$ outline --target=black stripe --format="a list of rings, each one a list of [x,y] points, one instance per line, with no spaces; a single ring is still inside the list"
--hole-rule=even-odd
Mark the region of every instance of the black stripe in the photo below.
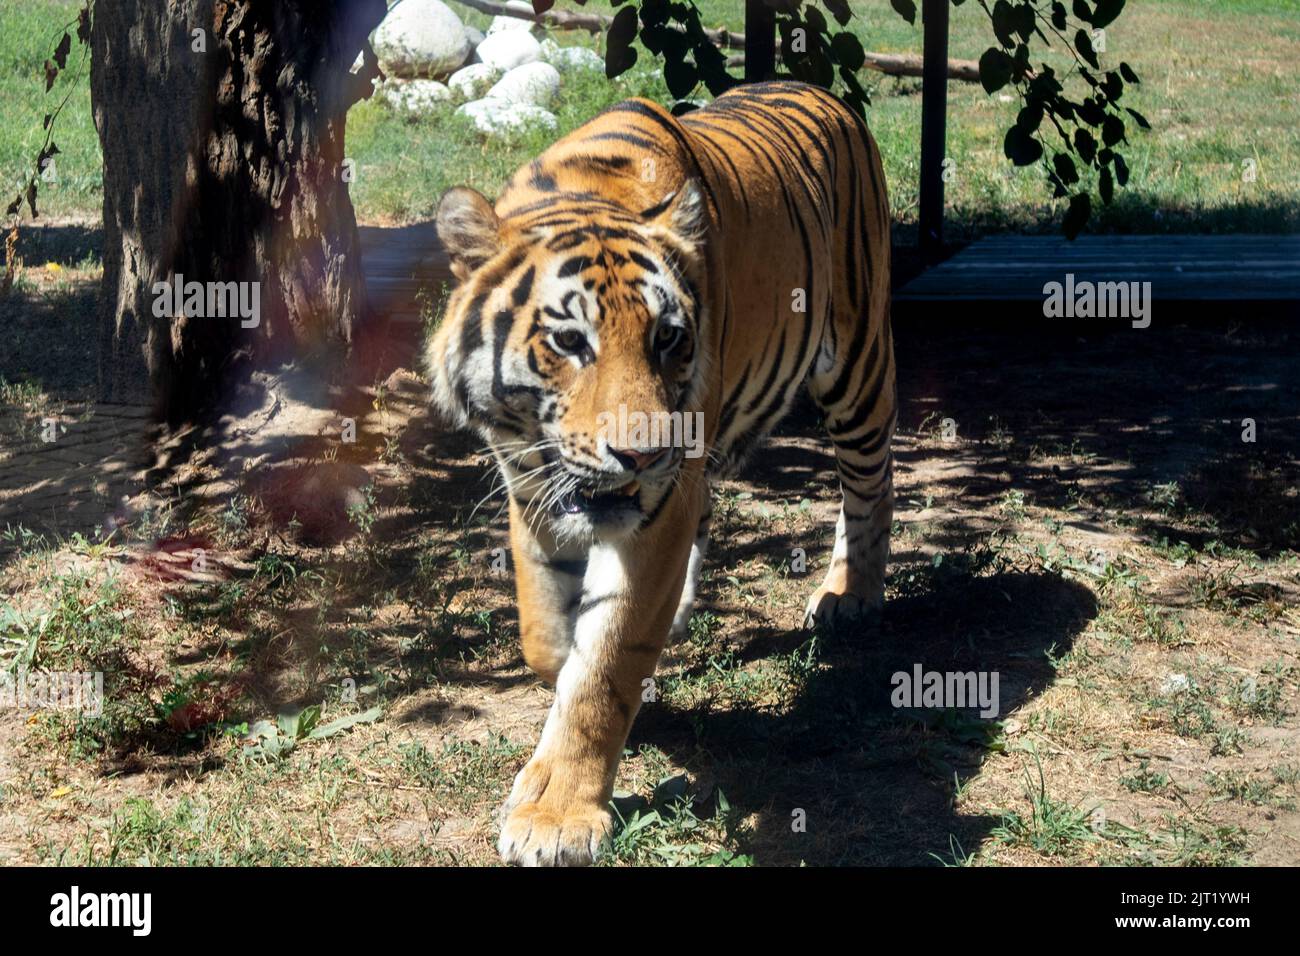
[[[629,249],[628,256],[633,262],[646,271],[652,274],[659,274],[660,270],[657,264],[652,260],[633,249]]]
[[[578,616],[581,617],[604,604],[621,597],[621,592],[615,592],[604,595],[594,598],[581,600],[578,609]]]
[[[547,564],[550,568],[558,573],[575,577],[582,577],[586,573],[587,563],[586,558],[574,559],[548,558]]]
[[[587,154],[582,154],[564,159],[560,164],[563,168],[587,170],[594,166],[602,167],[609,171],[623,171],[631,167],[633,162],[631,158],[623,156],[602,156]]]
[[[663,214],[671,205],[678,193],[674,192],[655,205],[644,210],[640,214],[641,218],[648,220],[652,220]]]
[[[511,296],[513,304],[517,308],[522,307],[528,299],[531,293],[536,271],[534,266],[529,266],[522,277],[513,290]]]
[[[606,141],[619,141],[635,145],[643,149],[662,151],[662,145],[654,140],[634,134],[618,131],[611,131],[598,134],[586,138],[581,142]]]
[[[666,117],[648,104],[636,101],[627,101],[610,108],[606,113],[629,112],[642,116],[654,123],[670,135],[684,153],[691,158],[694,173],[701,173],[700,164],[693,148],[685,136],[679,124],[670,117]],[[720,208],[711,186],[706,179],[701,176],[700,182],[708,197],[712,210]]]

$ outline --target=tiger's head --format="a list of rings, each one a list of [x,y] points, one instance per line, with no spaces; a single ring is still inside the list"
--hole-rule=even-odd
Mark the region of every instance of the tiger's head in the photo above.
[[[598,199],[583,203],[523,205],[499,218],[491,203],[475,190],[459,186],[445,194],[437,211],[437,230],[459,282],[426,353],[437,405],[457,422],[477,429],[492,449],[510,492],[530,521],[547,521],[558,540],[611,540],[632,532],[663,502],[692,445],[703,440],[698,403],[706,370],[705,313],[701,297],[709,216],[699,185],[688,179],[653,206],[635,212]]]

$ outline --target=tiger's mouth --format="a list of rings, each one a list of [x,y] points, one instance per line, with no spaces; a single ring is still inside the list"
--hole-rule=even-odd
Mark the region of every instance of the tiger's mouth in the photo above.
[[[639,480],[634,479],[613,490],[579,489],[558,498],[552,505],[552,511],[558,515],[586,514],[591,515],[605,515],[624,510],[640,510],[639,495],[641,485]]]

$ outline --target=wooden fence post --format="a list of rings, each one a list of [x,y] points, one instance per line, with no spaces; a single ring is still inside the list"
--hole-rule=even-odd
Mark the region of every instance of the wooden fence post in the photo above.
[[[744,82],[759,82],[771,79],[775,74],[776,36],[774,12],[765,0],[745,0],[745,49]]]
[[[949,0],[923,0],[924,55],[922,102],[921,151],[919,192],[919,241],[924,264],[929,265],[936,263],[942,251],[944,198],[943,165],[945,159]]]

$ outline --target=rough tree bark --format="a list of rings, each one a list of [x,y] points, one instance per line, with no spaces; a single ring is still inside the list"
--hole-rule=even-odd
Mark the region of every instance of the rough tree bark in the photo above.
[[[91,105],[104,156],[104,271],[100,318],[100,385],[106,400],[121,399],[134,390],[126,370],[145,358],[159,417],[173,426],[216,408],[228,387],[253,367],[323,349],[347,349],[365,306],[356,221],[343,174],[346,110],[370,90],[370,76],[378,71],[365,38],[386,14],[385,0],[99,0],[94,7],[91,41]],[[155,317],[153,285],[180,274],[186,282],[258,282],[261,323],[244,329],[239,319],[187,316],[178,302],[167,315]],[[365,46],[367,67],[355,76],[348,69]]]

